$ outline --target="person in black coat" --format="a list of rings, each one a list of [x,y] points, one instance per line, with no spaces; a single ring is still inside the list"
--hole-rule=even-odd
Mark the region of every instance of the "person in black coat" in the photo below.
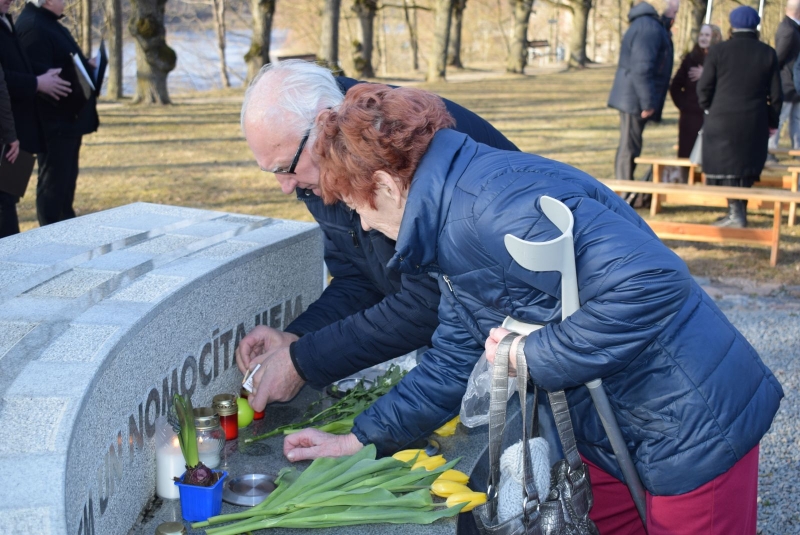
[[[670,35],[653,7],[644,1],[631,8],[628,17],[630,25],[623,38],[618,67],[607,105],[620,111],[620,141],[615,160],[615,178],[622,180],[632,180],[635,167],[634,159],[641,154],[643,129],[648,120],[659,121],[667,94],[673,63],[673,48]],[[675,13],[665,13],[665,17],[671,21]]]
[[[44,150],[43,132],[37,104],[37,95],[45,95],[56,100],[70,94],[69,83],[59,77],[60,69],[53,69],[36,76],[23,50],[16,31],[13,20],[8,11],[13,0],[0,0],[0,64],[7,84],[16,130],[16,138],[19,144],[18,148],[33,154],[41,154]],[[16,234],[19,230],[16,208],[17,197],[6,192],[0,191],[0,237]]]
[[[697,42],[692,51],[684,56],[683,60],[670,85],[670,95],[676,107],[680,112],[679,123],[678,158],[688,158],[697,139],[698,133],[702,127],[704,119],[703,109],[699,105],[696,88],[697,82],[702,74],[704,61],[710,47],[722,41],[721,30],[717,26],[705,24],[700,29]]]
[[[775,48],[777,55],[780,72],[781,85],[784,97],[781,109],[778,130],[769,138],[769,148],[778,148],[780,134],[784,124],[788,121],[789,125],[789,133],[792,149],[800,149],[800,95],[795,89],[793,67],[800,53],[800,0],[788,0],[785,9],[786,15],[779,25],[775,37]]]
[[[65,98],[55,101],[48,99],[39,101],[39,108],[43,123],[47,152],[38,155],[39,174],[37,188],[37,215],[41,226],[75,217],[73,203],[79,168],[79,153],[83,135],[96,131],[99,125],[94,93],[86,100],[77,84],[73,83],[73,91]],[[64,10],[64,0],[29,0],[19,17],[17,24],[20,40],[36,74],[45,73],[52,69],[62,69],[64,75],[74,72],[72,54],[77,54],[88,73],[93,71],[93,64],[87,60],[66,27],[59,22]]]
[[[767,143],[770,129],[777,127],[783,97],[780,80],[777,55],[774,49],[760,41],[756,28],[760,21],[757,12],[748,6],[741,6],[730,13],[732,38],[711,48],[704,64],[704,71],[697,85],[698,101],[707,114],[703,129],[702,162],[708,185],[750,187],[759,178],[767,157]],[[741,228],[746,227],[746,201],[728,200],[728,215],[717,221],[716,225]]]

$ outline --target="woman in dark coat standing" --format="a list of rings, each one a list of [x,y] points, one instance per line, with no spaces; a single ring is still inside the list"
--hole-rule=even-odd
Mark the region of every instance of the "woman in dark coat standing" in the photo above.
[[[703,110],[699,105],[696,88],[703,71],[703,65],[707,54],[710,47],[722,41],[721,30],[716,25],[704,24],[699,31],[697,42],[691,52],[685,55],[679,68],[672,80],[669,90],[673,102],[680,112],[679,125],[678,158],[688,158],[696,141],[697,135],[703,124],[704,116]]]
[[[783,98],[776,51],[760,41],[756,27],[761,20],[756,11],[748,6],[742,6],[730,12],[731,39],[710,49],[704,64],[704,70],[697,86],[698,101],[706,114],[703,132],[702,162],[708,185],[750,187],[759,178],[767,157],[767,143],[771,129],[777,128]],[[717,226],[741,228],[746,227],[746,201],[728,199],[728,215],[716,222]]]

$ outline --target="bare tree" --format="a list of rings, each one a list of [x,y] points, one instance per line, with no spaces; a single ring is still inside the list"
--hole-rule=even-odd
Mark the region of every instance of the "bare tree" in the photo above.
[[[586,48],[589,17],[589,13],[592,7],[592,0],[568,0],[570,10],[572,13],[572,23],[571,34],[569,44],[570,50],[570,54],[568,62],[568,67],[573,68],[581,68],[585,67],[587,60]]]
[[[339,27],[341,0],[325,0],[325,4],[323,12],[322,26],[320,48],[319,56],[331,70],[339,70]]]
[[[217,43],[220,59],[219,65],[221,81],[223,87],[230,87],[230,82],[225,55],[226,43],[225,0],[212,0],[212,8],[214,15],[214,23],[217,36]]]
[[[129,23],[129,29],[136,42],[137,76],[136,94],[134,99],[134,103],[159,104],[166,104],[170,103],[167,84],[167,74],[175,68],[177,57],[175,51],[167,45],[164,18],[166,0],[131,0],[131,17]]]
[[[92,0],[81,0],[81,46],[85,54],[90,57],[92,50]]]
[[[527,35],[529,20],[533,3],[533,0],[511,0],[514,14],[514,21],[513,34],[507,59],[506,72],[523,74],[527,58]]]
[[[445,80],[448,43],[450,31],[453,0],[435,0],[435,13],[433,43],[428,63],[428,69],[427,78],[428,82],[441,81]]]
[[[684,51],[687,52],[691,50],[696,42],[701,26],[702,28],[707,7],[708,0],[689,0],[690,12],[690,30],[684,44]]]
[[[373,43],[374,37],[374,21],[377,10],[377,0],[354,0],[352,9],[356,14],[359,20],[361,31],[361,41],[357,40],[353,42],[354,50],[354,65],[357,75],[362,78],[375,76],[374,68],[372,62]]]
[[[123,95],[123,48],[122,15],[121,0],[107,0],[105,14],[106,18],[105,22],[108,35],[108,56],[109,60],[108,69],[108,96],[113,99],[120,99]]]
[[[251,0],[252,28],[251,46],[244,58],[248,65],[248,80],[252,80],[259,71],[262,66],[270,62],[269,54],[271,34],[271,30],[275,9],[276,0]]]
[[[453,6],[451,28],[448,46],[447,65],[457,68],[463,68],[461,57],[462,30],[463,26],[463,13],[466,7],[467,0],[453,0]]]
[[[403,6],[405,19],[409,34],[409,39],[412,55],[413,70],[417,71],[419,68],[418,39],[417,32],[417,26],[416,1],[412,0],[411,6],[409,6],[408,0],[403,0]]]

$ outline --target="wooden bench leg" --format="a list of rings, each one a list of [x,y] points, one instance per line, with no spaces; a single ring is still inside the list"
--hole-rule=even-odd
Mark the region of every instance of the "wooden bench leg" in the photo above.
[[[660,210],[661,198],[659,194],[653,194],[651,199],[650,214],[652,216],[658,214]],[[663,169],[661,164],[653,164],[652,169],[652,177],[653,183],[658,183],[662,182],[662,173]]]
[[[795,222],[797,203],[791,202],[789,205],[788,226],[790,227],[794,226]],[[792,171],[791,191],[796,192],[798,191],[798,171]]]
[[[690,185],[694,185],[695,183],[695,174],[696,166],[694,165],[689,166],[688,183]]]
[[[774,202],[774,209],[772,234],[770,260],[770,266],[774,268],[777,264],[779,249],[780,228],[781,222],[782,203],[778,202]]]

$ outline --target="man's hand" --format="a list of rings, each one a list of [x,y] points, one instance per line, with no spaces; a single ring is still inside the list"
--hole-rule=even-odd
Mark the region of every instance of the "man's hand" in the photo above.
[[[354,454],[364,447],[352,433],[345,435],[335,435],[323,432],[312,428],[290,434],[285,437],[283,452],[287,459],[292,462],[315,459],[321,457],[337,457]]]
[[[653,115],[655,111],[655,110],[651,108],[652,109],[648,109],[641,112],[641,117],[642,119],[646,119]]]
[[[771,137],[775,135],[778,131],[778,129],[776,128],[770,128],[768,129],[769,133],[770,138]]]
[[[698,66],[692,67],[688,69],[688,77],[691,81],[695,82],[699,80],[702,75],[703,71],[703,66],[702,65]]]
[[[19,155],[20,145],[18,140],[15,141],[8,144],[8,148],[6,152],[6,158],[9,162],[13,164]]]
[[[272,328],[264,326],[257,326],[241,340],[235,352],[237,365],[243,374],[253,367],[251,363],[255,357],[264,355],[282,347],[287,347],[299,338],[295,335]]]
[[[60,69],[50,69],[45,73],[37,77],[37,91],[45,94],[56,100],[66,96],[71,92],[70,83],[58,76],[62,70]]]
[[[511,334],[511,331],[501,327],[490,329],[489,337],[485,343],[485,352],[487,360],[490,364],[494,365],[494,361],[496,357],[497,349],[500,342],[506,335]],[[516,360],[517,348],[522,336],[520,335],[513,340],[509,353],[509,363],[508,368],[510,377],[516,377]]]
[[[267,404],[277,401],[288,401],[295,397],[305,383],[297,372],[292,362],[288,347],[282,347],[252,360],[251,367],[261,362],[261,366],[253,377],[254,392],[248,398],[250,406],[257,412],[263,411]]]

